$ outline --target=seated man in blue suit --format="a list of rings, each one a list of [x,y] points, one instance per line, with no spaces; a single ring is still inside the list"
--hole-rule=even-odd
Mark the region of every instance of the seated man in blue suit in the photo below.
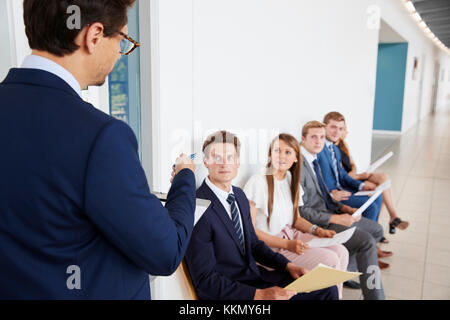
[[[179,158],[173,173],[174,177],[165,208],[157,198],[151,194],[144,171],[140,163],[136,137],[128,125],[96,109],[81,98],[81,88],[102,84],[120,56],[129,53],[135,48],[127,36],[127,10],[136,0],[24,0],[24,15],[26,32],[32,52],[19,69],[11,69],[6,79],[0,85],[0,149],[2,153],[0,160],[0,299],[150,299],[149,275],[169,275],[175,271],[184,255],[193,227],[195,204],[195,165],[185,155]],[[80,29],[70,29],[65,25],[69,16],[64,3],[78,6],[81,13]]]
[[[318,155],[318,160],[328,189],[331,192],[334,199],[354,208],[359,208],[368,200],[368,196],[354,196],[353,194],[361,190],[366,191],[374,190],[374,186],[366,184],[349,176],[346,171],[342,168],[341,159],[341,154],[339,149],[335,144],[339,139],[344,131],[345,127],[345,119],[339,112],[330,112],[324,118],[324,123],[326,126],[326,140],[324,149]],[[382,200],[381,195],[363,212],[363,216],[374,221],[378,221]]]
[[[325,147],[317,156],[318,161],[327,187],[330,191],[333,198],[338,201],[353,208],[359,208],[370,198],[367,196],[356,196],[353,194],[361,190],[366,191],[375,190],[374,184],[364,183],[349,176],[347,172],[343,169],[341,162],[341,153],[339,149],[335,144],[339,139],[343,133],[345,128],[345,119],[343,115],[337,112],[330,112],[324,118],[324,123],[326,126],[326,138]],[[381,195],[361,214],[366,218],[374,221],[378,221],[380,211],[382,202],[382,197]],[[381,258],[392,256],[392,252],[379,250],[378,248],[378,256]],[[386,242],[383,236],[379,242]]]
[[[186,254],[186,259],[198,297],[202,299],[225,300],[285,300],[338,299],[337,287],[332,287],[306,294],[298,294],[294,291],[281,289],[308,271],[291,263],[283,256],[274,252],[256,237],[251,219],[249,201],[242,190],[231,185],[232,180],[236,177],[240,163],[239,159],[240,143],[236,136],[225,131],[220,131],[209,136],[203,146],[204,162],[209,171],[209,175],[197,192],[197,197],[210,200],[211,204],[195,227]],[[269,272],[264,266],[275,269]]]

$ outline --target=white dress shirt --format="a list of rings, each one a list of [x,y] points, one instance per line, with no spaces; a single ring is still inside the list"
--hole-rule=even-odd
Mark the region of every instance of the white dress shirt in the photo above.
[[[301,147],[301,152],[303,156],[306,160],[308,164],[309,164],[312,171],[315,176],[316,176],[316,174],[313,163],[315,159],[316,161],[317,159],[317,155],[313,155],[307,150],[302,146]]]
[[[327,139],[325,139],[325,145],[329,150],[330,145],[333,145],[333,143]]]
[[[63,80],[81,97],[81,91],[80,84],[72,74],[60,65],[46,58],[36,55],[30,55],[25,58],[21,68],[33,69],[37,69],[49,72],[57,76]]]
[[[230,194],[234,194],[232,186],[229,193],[223,190],[218,187],[213,183],[211,181],[208,176],[207,178],[206,176],[205,182],[209,188],[210,188],[220,201],[223,206],[225,209],[231,221],[233,220],[232,215],[231,208],[231,204],[228,203],[227,199],[229,195]],[[244,228],[242,221],[242,217],[236,199],[236,205],[239,215],[240,222],[242,230],[244,243],[245,243],[245,239]]]

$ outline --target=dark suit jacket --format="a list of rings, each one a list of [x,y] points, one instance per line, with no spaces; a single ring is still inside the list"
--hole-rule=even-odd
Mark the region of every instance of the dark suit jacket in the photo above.
[[[303,164],[301,178],[301,185],[304,192],[303,201],[304,205],[300,207],[300,212],[301,216],[310,222],[324,228],[328,228],[330,221],[331,215],[339,212],[339,208],[343,207],[341,203],[333,199],[328,193],[324,195],[321,190],[313,170],[308,163],[305,157],[303,157]],[[325,197],[326,197],[335,210],[331,211],[326,207]],[[327,187],[325,186],[326,191],[329,192]]]
[[[195,203],[195,176],[190,170],[183,170],[174,180],[165,209],[157,198],[151,194],[137,152],[138,145],[134,134],[128,125],[105,114],[84,102],[68,84],[58,77],[45,71],[30,69],[12,69],[4,82],[0,84],[0,171],[0,299],[150,299],[149,274],[168,275],[175,271],[184,254],[193,226]],[[69,290],[66,282],[72,274],[67,272],[67,268],[74,265],[79,267],[81,289]]]
[[[327,146],[325,146],[321,153],[317,154],[317,159],[322,171],[323,176],[327,187],[330,191],[338,189],[337,187],[337,183],[334,171],[334,168],[331,154]],[[352,192],[357,192],[359,187],[362,182],[354,179],[348,175],[348,174],[343,168],[341,162],[341,154],[340,150],[337,146],[333,144],[332,146],[336,156],[339,179],[339,181],[342,187]]]
[[[233,187],[233,189],[242,218],[245,241],[245,254],[241,253],[237,236],[231,220],[220,201],[209,187],[204,182],[197,192],[198,198],[211,200],[211,204],[195,227],[186,254],[186,259],[197,294],[200,299],[229,300],[253,300],[257,288],[265,288],[277,285],[284,286],[293,280],[285,269],[289,261],[283,256],[273,251],[257,238],[252,224],[248,199],[240,188]],[[256,264],[257,262],[279,271],[270,271]]]

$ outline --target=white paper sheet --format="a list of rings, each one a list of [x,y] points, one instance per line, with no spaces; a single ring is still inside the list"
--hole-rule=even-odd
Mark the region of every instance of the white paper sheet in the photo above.
[[[332,238],[315,238],[308,242],[309,247],[312,248],[326,247],[346,243],[352,236],[356,228],[357,227],[354,227],[347,230],[337,234]]]
[[[357,216],[361,215],[378,197],[379,196],[381,195],[382,191],[380,190],[378,191],[376,191],[374,195],[373,195],[357,210],[352,216],[356,217]]]
[[[392,152],[390,152],[384,156],[369,166],[365,172],[368,173],[372,173],[379,167],[383,164],[390,158],[395,154]]]
[[[387,189],[391,187],[391,180],[389,180],[378,186],[375,190],[371,191],[360,191],[354,194],[354,196],[371,196],[375,194],[376,192],[381,191],[381,193],[385,191]]]

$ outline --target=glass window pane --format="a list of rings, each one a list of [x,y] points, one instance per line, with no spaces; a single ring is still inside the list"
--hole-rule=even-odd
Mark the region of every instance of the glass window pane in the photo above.
[[[110,115],[129,124],[133,130],[138,140],[139,146],[139,154],[141,154],[140,149],[141,140],[140,137],[140,55],[139,47],[127,56],[123,56],[117,63],[113,71],[109,77],[109,93]],[[128,12],[128,34],[134,39],[139,42],[139,19],[138,15],[139,5],[138,0],[134,7]]]

